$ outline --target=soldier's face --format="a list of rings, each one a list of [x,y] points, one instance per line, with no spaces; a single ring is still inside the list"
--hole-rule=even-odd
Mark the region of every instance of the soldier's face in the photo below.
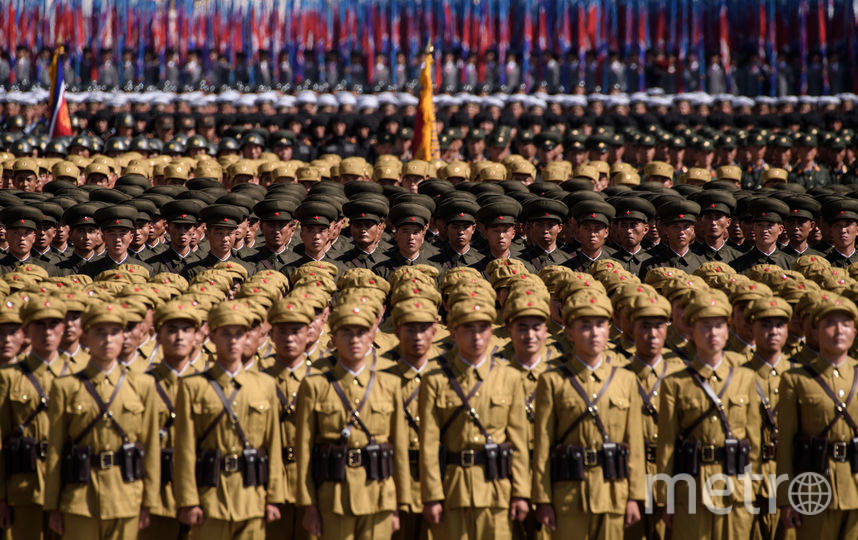
[[[347,325],[337,329],[332,335],[332,339],[338,355],[338,359],[350,368],[359,366],[361,361],[365,358],[372,344],[374,333],[370,328],[356,325]]]
[[[330,226],[318,225],[305,225],[301,227],[300,235],[302,240],[308,251],[314,253],[321,253],[325,248],[330,240],[331,234]]]
[[[225,227],[215,226],[210,229],[208,229],[207,234],[212,250],[222,255],[227,253],[232,250],[235,242],[235,229]]]
[[[642,317],[635,320],[632,326],[632,332],[636,350],[639,357],[646,361],[653,359],[660,355],[665,342],[668,328],[668,320],[663,317]]]
[[[162,349],[165,359],[169,360],[174,359],[179,361],[190,356],[194,350],[196,339],[197,328],[191,320],[168,320],[158,331],[157,337]]]
[[[603,353],[607,344],[610,328],[610,323],[608,317],[589,317],[581,317],[573,320],[571,325],[566,327],[565,332],[567,337],[574,345],[577,353],[582,359],[595,358]]]
[[[705,240],[711,244],[715,244],[719,240],[726,236],[726,232],[730,225],[731,219],[722,212],[702,212],[699,220],[700,230],[701,234]]]
[[[529,223],[528,239],[531,240],[544,249],[550,249],[554,246],[562,228],[561,223],[554,220],[542,219],[540,220],[535,220]]]
[[[834,358],[847,354],[854,341],[856,333],[855,323],[850,314],[843,312],[833,312],[822,318],[818,323],[817,328],[819,350],[825,357]]]
[[[411,322],[402,324],[399,328],[396,329],[396,334],[399,339],[401,352],[405,358],[420,358],[427,354],[432,345],[437,331],[437,324],[425,322]]]
[[[548,334],[547,325],[542,317],[533,316],[517,317],[508,326],[508,330],[514,349],[516,353],[532,355],[539,352],[544,344]]]
[[[784,317],[769,317],[756,320],[753,325],[753,331],[754,341],[757,351],[766,354],[771,354],[780,353],[786,342],[788,331],[788,320]]]
[[[848,220],[842,219],[836,221],[830,225],[830,231],[832,243],[844,254],[851,253],[855,243],[856,235],[858,235],[858,223],[853,220]]]
[[[470,243],[476,228],[475,224],[463,222],[453,222],[447,224],[447,236],[449,244],[458,251],[465,249]]]
[[[631,252],[635,251],[642,241],[649,229],[648,224],[639,220],[627,219],[621,219],[614,222],[614,233],[616,240],[622,247]]]
[[[591,253],[595,253],[601,249],[608,235],[608,228],[604,224],[593,221],[584,221],[579,223],[578,222],[576,237],[581,244],[583,249]]]
[[[309,325],[295,322],[290,323],[281,323],[273,325],[271,332],[271,338],[275,346],[278,359],[285,361],[289,364],[296,359],[303,359],[303,354],[305,350],[309,334]]]
[[[169,234],[171,243],[178,251],[182,251],[190,245],[192,240],[194,227],[192,225],[184,223],[169,223],[167,226],[167,230]]]
[[[419,225],[406,224],[397,227],[394,233],[394,238],[401,253],[414,253],[420,250],[424,241],[426,228]]]
[[[124,327],[116,323],[102,323],[90,327],[85,333],[85,341],[86,345],[89,349],[90,355],[95,363],[100,366],[107,366],[119,357],[125,337]]]
[[[56,318],[52,318],[34,321],[24,327],[25,333],[31,344],[33,351],[43,358],[50,358],[60,345],[64,329],[64,320]]]
[[[384,223],[378,223],[368,220],[357,220],[350,222],[350,230],[353,241],[357,247],[362,248],[373,246],[379,240],[384,229]]]
[[[461,355],[470,362],[477,362],[482,359],[488,349],[490,342],[493,330],[492,324],[486,321],[476,321],[464,323],[451,330],[451,337],[458,348]]]
[[[693,223],[686,221],[677,221],[664,226],[665,233],[667,242],[674,251],[681,252],[690,245],[693,240]]]
[[[133,238],[133,234],[132,230],[124,227],[111,227],[102,230],[104,238],[105,247],[110,255],[115,259],[123,257],[127,252],[127,250],[131,243]]]
[[[25,335],[22,329],[21,325],[13,323],[8,323],[4,324],[0,324],[0,363],[5,364],[10,362],[15,359],[21,348],[25,339]]]
[[[695,321],[691,328],[692,334],[692,339],[698,351],[705,356],[719,355],[726,345],[729,335],[729,329],[726,317],[705,317]]]
[[[75,344],[80,339],[82,334],[81,315],[82,313],[78,311],[67,311],[65,319],[65,326],[61,342],[61,346],[65,349]]]
[[[784,231],[783,224],[766,221],[754,221],[753,223],[754,239],[758,246],[773,246]]]
[[[23,227],[12,227],[7,229],[7,235],[10,252],[19,258],[23,258],[29,253],[33,246],[36,240],[35,230]]]
[[[36,234],[36,239],[34,244],[39,251],[44,251],[50,247],[57,233],[57,226],[47,222],[38,223]]]
[[[237,361],[241,361],[242,356],[248,336],[248,329],[240,325],[226,325],[217,328],[211,334],[210,339],[215,346],[217,359],[225,365],[230,365]]]
[[[481,225],[481,231],[487,241],[492,252],[504,254],[509,249],[515,236],[515,228],[514,224],[502,224],[492,226],[487,228]]]

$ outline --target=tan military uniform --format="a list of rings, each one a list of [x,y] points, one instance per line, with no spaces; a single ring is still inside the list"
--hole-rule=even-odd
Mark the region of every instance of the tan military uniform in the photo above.
[[[175,405],[178,392],[179,375],[166,364],[160,363],[154,365],[148,373],[154,378],[155,384],[160,386],[169,401],[169,405],[156,390],[157,424],[159,428],[160,447],[175,450]],[[173,491],[173,482],[169,482],[160,482],[159,503],[156,507],[150,508],[150,526],[140,532],[140,540],[162,540],[168,538],[178,538],[180,526],[177,518],[178,512]],[[192,364],[188,364],[183,375],[191,375],[199,372]]]
[[[69,359],[73,373],[79,371],[86,367],[89,362],[90,356],[88,350],[79,344],[78,348],[74,351],[68,351],[61,349],[58,351]]]
[[[835,418],[835,404],[804,367],[796,367],[783,374],[779,388],[780,396],[778,418],[781,443],[778,447],[777,474],[788,474],[790,481],[795,477],[793,440],[800,435],[818,436]],[[795,530],[798,539],[858,538],[858,483],[848,461],[838,461],[830,457],[828,463],[829,469],[828,478],[832,494],[831,503],[824,512],[813,516],[801,515],[801,526]],[[840,366],[836,368],[817,355],[814,360],[808,364],[836,394],[840,400],[845,402],[854,384],[856,362],[850,358]],[[849,441],[856,435],[844,419],[840,417],[827,433],[829,450],[834,442]],[[788,482],[779,484],[778,505],[782,507],[790,504],[788,496]],[[853,419],[858,419],[858,399],[854,398],[848,404],[846,410]]]
[[[709,416],[697,425],[687,436],[689,440],[698,441],[704,446],[723,447],[726,436],[718,415],[710,406],[711,402],[686,368],[668,377],[663,381],[659,409],[657,460],[658,473],[673,475],[676,445],[681,432],[704,415]],[[744,501],[754,501],[754,492],[746,492],[748,486],[732,477],[732,496],[711,496],[710,506],[722,508],[732,505],[732,510],[724,515],[713,514],[702,503],[703,487],[712,475],[723,474],[723,463],[716,461],[707,464],[701,460],[700,472],[696,479],[696,507],[689,512],[688,485],[682,481],[675,484],[675,512],[673,520],[673,532],[681,538],[718,539],[747,539],[752,529],[752,515],[744,508]],[[756,473],[760,450],[760,402],[754,387],[754,373],[747,368],[739,367],[736,359],[726,350],[722,360],[715,370],[696,359],[696,354],[689,354],[690,367],[718,393],[722,391],[732,366],[733,372],[729,385],[720,399],[725,405],[725,411],[734,439],[748,439],[750,443],[749,462]],[[666,488],[663,482],[656,485],[655,493],[656,503],[663,506],[666,502]]]
[[[21,363],[0,368],[0,433],[6,434],[6,445],[9,437],[17,435],[18,427],[24,425],[40,407],[41,399],[35,387],[25,374],[25,370],[33,375],[45,395],[49,396],[54,379],[72,371],[65,355],[59,354],[51,364],[47,364],[33,354],[28,354]],[[47,530],[47,515],[43,512],[45,480],[45,454],[40,452],[35,474],[11,474],[6,467],[6,459],[0,459],[0,499],[5,500],[13,509],[13,523],[8,532],[10,539],[40,539]],[[21,436],[34,438],[45,450],[50,426],[46,407],[30,421]]]
[[[731,331],[729,338],[724,350],[734,352],[740,354],[744,359],[738,364],[741,365],[752,360],[754,356],[755,347],[752,345],[744,341]]]
[[[138,350],[132,360],[128,363],[120,362],[120,366],[134,373],[141,374],[146,373],[150,369],[151,365],[149,359]]]
[[[484,382],[469,401],[485,428],[497,445],[508,441],[516,450],[512,456],[512,478],[487,481],[482,466],[465,467],[449,464],[441,471],[438,453],[433,450],[443,444],[447,452],[480,451],[487,442],[468,413],[464,411],[456,412],[463,404],[440,369],[427,375],[421,385],[419,405],[422,448],[433,449],[420,454],[420,474],[422,499],[424,503],[442,500],[444,508],[441,524],[431,529],[433,534],[443,538],[482,537],[491,534],[496,538],[511,538],[511,529],[508,510],[512,497],[530,499],[529,459],[527,452],[527,421],[524,407],[518,405],[524,402],[524,392],[520,374],[497,357],[492,368],[492,359],[487,356],[478,368],[471,367],[460,358],[456,347],[443,356],[467,396],[480,379]],[[455,414],[455,418],[442,437],[439,429]]]
[[[586,468],[584,482],[565,481],[552,483],[551,452],[557,444],[580,446],[599,451],[604,441],[593,417],[586,418],[563,440],[558,440],[579,416],[588,414],[584,401],[560,369],[550,370],[540,377],[536,393],[536,410],[533,470],[533,503],[554,505],[558,535],[576,534],[584,538],[621,538],[627,500],[642,500],[645,496],[645,476],[641,410],[641,400],[636,388],[634,375],[621,367],[607,362],[605,356],[596,369],[592,370],[574,358],[567,359],[565,365],[579,381],[591,399],[597,396],[613,373],[610,385],[596,405],[611,442],[628,444],[629,479],[605,481],[601,467],[595,466]]]
[[[296,431],[296,413],[298,392],[301,382],[314,371],[306,361],[294,370],[277,361],[274,355],[275,362],[264,372],[274,378],[282,394],[278,394],[278,405],[283,461],[285,472],[284,490],[285,502],[281,507],[281,518],[267,525],[267,537],[272,538],[292,538],[297,540],[310,537],[302,525],[302,513],[296,504],[296,498],[298,475],[295,448],[297,436]],[[287,401],[285,407],[281,400]]]
[[[423,522],[421,488],[419,478],[419,457],[420,449],[419,426],[420,418],[418,398],[420,386],[424,377],[439,367],[437,356],[430,351],[429,358],[419,373],[403,360],[399,359],[395,365],[388,367],[385,371],[399,377],[401,384],[401,390],[408,431],[409,466],[411,477],[411,486],[410,501],[400,513],[400,529],[394,536],[403,540],[428,537],[428,524]],[[399,358],[399,354],[395,350],[391,350],[385,355],[390,358]]]
[[[689,341],[677,332],[674,326],[669,326],[665,342],[665,347],[670,349],[678,353],[688,345]]]
[[[50,427],[45,488],[45,510],[58,510],[63,513],[65,534],[63,538],[100,539],[114,538],[118,539],[133,538],[137,533],[140,507],[154,508],[159,504],[160,464],[155,392],[152,378],[127,371],[125,379],[109,409],[112,416],[127,433],[130,441],[144,445],[144,479],[127,483],[122,480],[119,466],[100,467],[108,455],[120,449],[123,442],[109,418],[104,418],[78,443],[83,446],[89,446],[96,461],[92,466],[90,483],[61,485],[61,456],[64,446],[77,437],[99,415],[99,409],[94,399],[85,388],[81,378],[85,377],[91,381],[102,400],[107,403],[118,384],[123,370],[118,364],[109,374],[90,364],[79,375],[69,375],[56,379],[51,390],[49,409]]]
[[[394,452],[392,476],[382,480],[368,480],[366,467],[360,466],[346,466],[346,480],[342,482],[326,481],[317,486],[312,475],[311,457],[315,445],[340,444],[342,431],[347,423],[347,413],[332,384],[321,374],[311,375],[303,380],[298,395],[296,448],[298,477],[296,498],[298,506],[315,506],[321,514],[322,538],[384,538],[392,534],[392,516],[397,507],[410,503],[410,475],[408,471],[408,436],[399,379],[388,373],[376,371],[373,385],[360,417],[372,434],[377,444],[391,443]],[[353,407],[357,407],[363,399],[372,374],[372,366],[368,363],[356,377],[338,363],[330,371],[342,388]],[[359,449],[369,445],[369,436],[355,424],[345,442],[348,449]]]
[[[232,423],[225,417],[221,417],[217,425],[204,440],[197,441],[204,431],[225,408],[208,379],[202,374],[180,379],[176,404],[175,448],[173,485],[177,508],[201,506],[205,514],[205,523],[191,528],[190,538],[260,538],[264,535],[266,503],[278,504],[284,501],[280,430],[276,406],[277,400],[273,379],[266,375],[240,369],[234,378],[218,364],[214,364],[206,373],[219,383],[228,398],[237,386],[239,390],[231,407],[244,431],[252,448],[265,449],[269,460],[269,480],[266,486],[245,487],[241,471],[222,471],[218,488],[197,487],[196,471],[198,442],[200,450],[218,449],[225,458],[240,455],[243,449],[241,441]]]
[[[685,368],[685,364],[679,356],[665,348],[662,352],[662,357],[655,366],[648,365],[635,356],[625,368],[635,374],[638,394],[647,396],[648,402],[641,395],[642,411],[642,426],[646,475],[657,475],[656,454],[656,449],[658,438],[658,410],[661,385],[666,377]],[[658,507],[651,515],[644,512],[641,504],[642,513],[641,520],[627,529],[625,533],[625,539],[662,539],[667,537],[666,525],[662,519],[663,507]]]

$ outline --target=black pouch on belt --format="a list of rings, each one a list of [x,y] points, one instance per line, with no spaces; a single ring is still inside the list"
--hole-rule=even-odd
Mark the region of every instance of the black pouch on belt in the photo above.
[[[12,437],[7,442],[4,450],[6,461],[7,475],[20,474],[30,474],[35,473],[37,469],[38,453],[38,445],[35,439],[30,437]]]
[[[198,486],[207,487],[217,487],[219,483],[223,457],[218,449],[212,449],[210,450],[203,450],[197,460],[196,467],[196,478]]]
[[[513,450],[512,446],[508,443],[502,443],[499,448],[499,470],[501,478],[511,478],[511,462]]]
[[[332,445],[330,448],[330,452],[328,462],[328,480],[336,482],[343,482],[346,478],[346,446]]]
[[[174,454],[174,449],[170,448],[162,448],[160,456],[161,472],[161,484],[166,484],[172,481],[172,466]]]
[[[617,479],[624,479],[628,478],[629,474],[628,458],[629,454],[629,449],[628,445],[624,443],[618,444],[617,457]]]
[[[739,441],[733,438],[729,438],[724,441],[725,456],[724,457],[724,474],[730,476],[734,476],[738,474],[737,467],[739,448]]]
[[[258,454],[258,464],[257,475],[258,485],[263,486],[267,486],[269,478],[269,458],[265,449],[261,448],[257,450]]]
[[[69,444],[64,447],[61,459],[61,476],[63,485],[72,484],[87,483],[90,481],[91,453],[91,448],[87,446],[77,446]]]
[[[379,463],[381,453],[379,444],[369,444],[364,448],[363,453],[366,462],[367,478],[371,480],[380,480],[381,478],[380,461]]]
[[[617,460],[618,449],[616,443],[604,443],[602,447],[603,461],[602,467],[603,471],[603,478],[607,481],[615,480],[618,476],[616,459]]]
[[[254,487],[259,485],[258,480],[258,472],[259,458],[258,451],[254,448],[245,448],[242,452],[243,472],[243,482],[245,487]]]
[[[389,478],[392,474],[392,448],[389,444],[381,445],[380,458],[380,471],[381,479]]]
[[[486,456],[485,473],[485,479],[489,481],[497,479],[500,477],[499,464],[499,449],[497,444],[493,443],[487,443],[484,447],[484,451]]]
[[[699,474],[700,457],[701,445],[700,441],[684,440],[680,440],[676,446],[675,463],[675,474],[687,474],[694,476]]]
[[[122,476],[124,482],[133,482],[143,478],[144,468],[143,458],[144,452],[142,445],[135,443],[124,443],[118,452],[120,469]]]

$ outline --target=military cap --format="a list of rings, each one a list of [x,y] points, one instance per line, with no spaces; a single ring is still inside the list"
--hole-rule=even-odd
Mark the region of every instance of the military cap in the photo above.
[[[518,159],[511,162],[507,167],[507,169],[510,175],[523,174],[532,178],[536,178],[536,169],[534,165],[528,161],[522,159]]]
[[[245,210],[239,207],[225,204],[216,204],[207,206],[200,211],[200,220],[211,227],[216,226],[230,228],[237,228],[241,222],[245,219]]]
[[[565,148],[568,150],[581,151],[586,150],[587,137],[579,133],[570,133],[566,140]]]
[[[447,326],[452,329],[471,322],[484,322],[493,323],[497,316],[493,300],[479,296],[464,298],[455,303],[449,308],[447,316]]]
[[[782,222],[783,218],[791,213],[786,203],[776,199],[770,198],[759,198],[754,200],[749,204],[748,209],[747,218],[756,221],[766,221],[776,223]]]
[[[476,180],[482,182],[499,182],[507,180],[507,169],[502,163],[485,162],[479,169],[471,169],[480,171]]]
[[[322,225],[326,226],[336,221],[339,215],[337,208],[333,205],[320,200],[305,200],[299,205],[295,211],[295,218],[299,220],[302,225]]]
[[[630,322],[634,323],[636,320],[647,317],[654,317],[670,319],[672,310],[671,304],[666,298],[651,289],[650,290],[631,294],[626,302],[626,308]],[[644,285],[641,287],[648,287]]]
[[[426,264],[418,264],[416,265],[400,267],[393,271],[388,280],[393,288],[398,286],[401,282],[415,278],[429,279],[433,284],[438,277],[439,271],[436,267]]]
[[[636,141],[636,145],[643,147],[652,147],[656,146],[656,142],[655,138],[651,135],[646,134],[639,137]]]
[[[571,293],[564,301],[562,309],[563,320],[566,325],[571,327],[573,320],[584,317],[602,317],[610,319],[613,314],[613,307],[610,300],[606,294],[593,288],[584,288]]]
[[[395,166],[391,164],[378,164],[373,168],[373,172],[372,176],[375,181],[387,180],[398,181],[400,177],[401,167]]]
[[[98,210],[94,215],[96,222],[101,229],[107,229],[113,227],[120,227],[135,230],[138,212],[135,207],[128,205],[113,205]]]
[[[573,171],[571,164],[567,161],[556,161],[547,163],[542,170],[542,178],[543,182],[564,182],[570,179]],[[592,181],[589,188],[592,189]]]
[[[470,178],[471,174],[470,166],[466,162],[460,161],[452,161],[440,170],[439,171],[439,175],[442,179],[457,178],[462,178],[466,179]]]
[[[423,160],[413,159],[404,164],[402,172],[402,176],[418,176],[426,179],[430,174],[430,164]]]
[[[322,172],[319,168],[311,166],[304,166],[298,168],[296,172],[296,180],[299,182],[321,182],[322,178]]]
[[[373,327],[377,321],[377,315],[376,310],[372,303],[353,298],[349,301],[344,301],[337,304],[331,311],[328,321],[332,334],[341,328],[347,326],[356,326],[369,329]]]
[[[349,157],[342,160],[339,165],[339,175],[347,175],[364,176],[368,167],[365,159],[358,157]]]
[[[498,225],[514,225],[522,210],[522,205],[510,197],[506,197],[491,202],[480,207],[476,215],[476,219],[482,224],[487,227]]]
[[[505,324],[509,325],[513,323],[515,319],[523,317],[538,317],[546,321],[550,319],[550,314],[549,297],[543,293],[541,294],[535,290],[527,289],[523,292],[519,292],[510,295],[504,305],[503,313],[503,317]]]
[[[195,225],[198,221],[201,210],[199,205],[190,200],[176,200],[168,203],[161,208],[161,216],[169,223],[181,223]]]
[[[769,296],[751,301],[746,308],[744,316],[746,321],[751,324],[758,320],[768,318],[783,318],[789,320],[792,316],[792,306],[785,299],[775,296]]]
[[[718,148],[727,149],[737,149],[737,141],[735,136],[728,134],[721,134],[715,139],[715,143]]]
[[[787,135],[781,135],[779,136],[775,136],[772,142],[773,146],[780,148],[793,148],[793,142],[791,138]]]
[[[431,213],[429,209],[422,205],[413,203],[400,203],[393,206],[390,211],[389,219],[393,227],[397,227],[409,224],[419,225],[421,227],[425,227],[431,218]]]
[[[80,174],[80,169],[72,163],[67,161],[60,161],[51,166],[51,174],[55,180],[63,178],[67,178],[70,179],[76,183],[78,181]]]
[[[67,313],[72,312],[82,313],[91,302],[91,298],[81,290],[71,289],[68,287],[62,287],[53,292],[51,295],[61,300],[65,306]]]
[[[382,199],[368,196],[358,197],[353,200],[348,202],[343,205],[343,214],[351,221],[358,221],[362,220],[377,223],[383,222],[389,211],[388,205]]]
[[[683,319],[686,324],[692,325],[698,320],[705,318],[721,317],[728,318],[732,315],[732,308],[726,295],[722,292],[716,289],[706,289],[697,291],[691,295],[683,313]]]
[[[522,261],[514,258],[508,258],[504,259],[493,259],[486,267],[484,273],[494,289],[498,289],[508,287],[510,279],[516,277],[520,274],[528,274],[527,270]]]
[[[701,213],[710,212],[716,212],[724,214],[729,217],[732,216],[736,206],[736,201],[731,193],[724,191],[711,189],[702,191],[694,197],[694,201],[700,205],[701,209]]]
[[[63,320],[65,318],[67,309],[64,303],[59,299],[55,297],[44,295],[35,295],[30,297],[28,302],[21,307],[20,312],[20,317],[23,325],[27,325],[35,321],[53,319]]]
[[[97,325],[104,324],[115,324],[120,326],[124,329],[128,321],[128,310],[123,308],[120,304],[112,302],[96,302],[89,303],[86,309],[82,314],[81,319],[82,328],[85,332]]]
[[[339,271],[338,267],[332,263],[325,261],[313,261],[304,264],[293,271],[290,280],[293,284],[305,276],[309,276],[315,279],[318,276],[324,277],[333,281],[336,277]],[[336,285],[334,285],[333,290],[336,290]]]
[[[235,325],[247,328],[252,326],[254,316],[251,309],[245,302],[233,300],[222,302],[216,305],[209,311],[207,319],[210,330],[214,331],[221,327]]]
[[[788,173],[785,169],[772,167],[768,169],[763,172],[761,181],[763,185],[765,185],[770,182],[781,182],[786,183],[788,180]]]
[[[683,199],[673,199],[657,207],[657,216],[663,223],[668,224],[683,221],[695,222],[701,211],[700,205],[696,202]]]
[[[13,174],[22,173],[31,173],[34,175],[38,176],[39,172],[39,165],[37,160],[33,158],[19,158],[14,161],[12,168]]]
[[[188,180],[190,176],[190,171],[187,165],[181,162],[173,163],[166,166],[164,170],[164,175],[165,179],[176,179],[184,181]]]
[[[819,202],[807,195],[793,195],[785,198],[784,201],[789,207],[789,213],[787,218],[803,218],[812,220],[821,214],[822,207]]]
[[[394,305],[392,315],[393,323],[394,327],[398,328],[405,324],[412,323],[434,323],[438,321],[438,312],[436,304],[422,297],[412,297],[399,301]]]
[[[0,324],[22,324],[22,322],[20,314],[21,308],[29,298],[28,294],[21,292],[20,292],[7,295],[0,304]]]
[[[166,322],[174,320],[187,320],[192,322],[197,329],[202,323],[202,314],[200,310],[190,302],[181,300],[173,300],[162,304],[154,313],[153,321],[156,330],[160,329]]]
[[[476,141],[480,140],[484,140],[486,136],[484,130],[477,128],[469,131],[466,139],[469,140]]]
[[[711,174],[708,169],[698,168],[690,168],[683,177],[686,184],[695,184],[699,185],[708,183],[711,179]]]
[[[724,165],[717,168],[715,172],[716,179],[721,180],[729,180],[735,182],[741,182],[742,172],[740,167],[735,165]]]
[[[674,175],[674,167],[668,163],[661,161],[652,161],[645,166],[644,171],[644,177],[647,178],[654,176],[663,177],[670,179],[672,179]]]
[[[295,211],[295,205],[292,199],[284,198],[272,198],[270,199],[265,199],[255,204],[253,208],[253,213],[262,221],[291,221],[294,219],[293,214]]]
[[[620,197],[610,200],[615,210],[615,219],[631,219],[646,222],[650,221],[656,215],[656,210],[652,203],[641,197]]]
[[[108,177],[111,172],[109,166],[103,163],[99,162],[93,162],[86,166],[85,171],[85,175],[88,179],[91,175],[98,174]]]
[[[37,226],[43,219],[44,214],[37,208],[21,204],[10,206],[2,210],[2,221],[6,228],[25,228],[35,230]]]
[[[838,312],[848,314],[854,320],[858,319],[858,309],[854,303],[846,297],[834,294],[825,291],[818,299],[817,305],[813,307],[808,314],[812,317],[812,324],[817,327],[819,322],[828,315]]]
[[[828,223],[833,223],[839,220],[847,220],[858,221],[858,200],[854,199],[842,199],[824,205],[822,209],[823,216]]]
[[[475,223],[475,216],[481,207],[474,201],[466,199],[453,198],[445,201],[438,207],[438,214],[441,219],[448,223],[460,222],[471,223]]]
[[[311,306],[304,303],[295,301],[295,299],[284,299],[275,303],[268,312],[267,320],[272,325],[287,323],[295,323],[308,325],[312,323],[315,318],[315,314]]]
[[[511,136],[509,128],[502,126],[494,128],[487,138],[487,142],[488,146],[496,148],[505,148],[510,142]]]
[[[615,208],[611,205],[605,202],[593,201],[583,201],[578,203],[571,209],[571,213],[577,223],[581,223],[587,221],[595,221],[606,226],[610,225],[611,220],[615,218]]]
[[[569,211],[568,207],[562,202],[557,200],[544,198],[541,197],[527,202],[523,205],[522,221],[527,222],[539,220],[550,220],[562,222],[566,221]]]
[[[408,279],[401,279],[395,282],[396,286],[391,290],[390,297],[390,303],[394,306],[405,300],[417,298],[421,298],[430,301],[434,304],[439,305],[442,301],[442,297],[440,292],[436,287],[433,279],[421,278],[417,276],[413,276]]]
[[[728,285],[727,290],[731,304],[735,304],[772,296],[772,290],[764,283],[749,280],[739,280]]]

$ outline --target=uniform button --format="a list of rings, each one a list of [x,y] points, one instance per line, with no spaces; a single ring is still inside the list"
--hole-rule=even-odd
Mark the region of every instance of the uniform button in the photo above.
[[[479,437],[478,436],[474,436],[474,441],[479,441]]]
[[[843,389],[840,389],[838,392],[838,396],[841,397],[843,397],[845,393]]]
[[[658,391],[654,391],[653,394],[654,398],[656,396],[658,396]]]
[[[291,398],[292,396],[293,398],[297,396],[297,392],[292,392],[291,394]]]
[[[773,392],[775,393],[773,394],[778,394],[779,392],[778,388],[775,388]]]
[[[597,398],[597,394],[595,393],[592,394],[592,399],[595,400]]]
[[[777,371],[774,369],[772,369],[771,372],[772,375],[775,376],[777,375]]]
[[[479,397],[479,392],[476,392],[474,395],[475,398]]]
[[[839,378],[840,376],[839,370],[838,369],[834,369],[833,373],[835,378]]]
[[[709,418],[711,422],[716,422],[718,420],[717,417],[713,416]]]
[[[355,398],[354,401],[355,404],[357,404],[361,401],[360,400],[359,398]]]
[[[354,385],[357,385],[358,384],[358,380],[357,379],[353,379],[353,381],[352,381]]]

